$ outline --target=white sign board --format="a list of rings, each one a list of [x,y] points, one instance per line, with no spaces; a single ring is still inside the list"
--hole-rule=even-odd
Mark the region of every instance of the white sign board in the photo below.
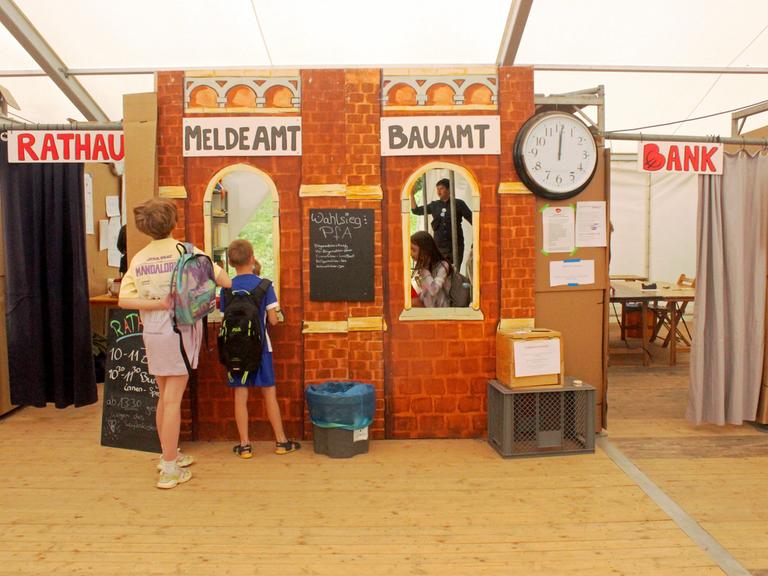
[[[381,118],[381,156],[445,155],[500,155],[500,116],[488,115],[486,116],[430,116],[408,117],[389,117]]]
[[[34,130],[32,131],[8,131],[8,163],[73,163],[96,162],[117,162],[124,158],[124,137],[122,131],[87,131],[83,130],[57,131]]]
[[[207,118],[183,118],[183,157],[205,156],[209,157],[232,156],[301,156],[301,117],[274,117],[270,118],[240,117],[209,117]]]
[[[693,174],[723,174],[723,145],[718,143],[651,142],[640,142],[638,152],[638,170],[645,172],[669,172]]]
[[[514,362],[515,378],[520,377],[559,374],[561,370],[560,353],[560,338],[542,338],[540,339],[514,341]]]
[[[550,261],[550,287],[566,285],[564,286],[577,286],[590,285],[595,283],[594,260],[585,260],[576,258],[560,261]]]

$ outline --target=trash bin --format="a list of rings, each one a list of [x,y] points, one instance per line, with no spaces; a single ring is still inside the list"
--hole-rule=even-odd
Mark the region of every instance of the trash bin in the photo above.
[[[315,453],[328,455],[333,458],[348,458],[358,454],[367,453],[369,448],[368,427],[372,421],[375,409],[375,389],[373,385],[356,382],[325,382],[321,384],[308,386],[306,390],[307,403],[313,427]]]

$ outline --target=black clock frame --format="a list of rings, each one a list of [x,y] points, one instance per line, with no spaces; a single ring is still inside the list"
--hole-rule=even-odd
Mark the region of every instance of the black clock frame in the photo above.
[[[574,115],[561,111],[549,111],[532,115],[521,127],[516,136],[513,151],[513,157],[514,163],[517,173],[521,180],[531,192],[538,196],[548,200],[563,200],[571,198],[577,195],[585,189],[590,183],[596,172],[598,161],[597,156],[592,171],[586,181],[576,189],[566,192],[554,192],[538,184],[528,173],[523,156],[523,152],[526,136],[534,124],[546,116],[566,114],[572,116],[576,121],[584,123]],[[594,142],[594,136],[587,126],[587,129]],[[595,141],[595,149],[597,152],[597,146]]]

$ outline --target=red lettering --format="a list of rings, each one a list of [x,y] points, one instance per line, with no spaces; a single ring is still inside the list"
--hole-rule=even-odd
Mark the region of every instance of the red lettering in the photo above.
[[[677,145],[674,145],[669,147],[666,170],[669,171],[675,170],[678,172],[682,170],[679,153],[679,149]]]
[[[99,154],[101,154],[103,161],[108,161],[109,159],[106,145],[103,134],[97,133],[94,139],[94,143],[92,155],[92,159],[96,161],[99,160]]]
[[[645,144],[643,147],[643,169],[649,171],[657,171],[664,167],[666,158],[659,151],[658,145],[654,144]]]
[[[698,171],[699,167],[699,146],[685,146],[684,153],[684,158],[683,165],[685,171]]]
[[[110,156],[113,161],[119,161],[123,159],[124,155],[124,138],[123,133],[115,134],[117,133],[110,133],[108,137],[109,147]],[[115,143],[116,139],[120,145],[119,152],[115,150]]]
[[[40,159],[33,148],[35,141],[34,135],[27,133],[22,133],[18,135],[17,143],[18,153],[18,160],[22,161],[26,160],[25,153],[29,155],[30,159],[36,161]]]
[[[709,171],[716,174],[716,168],[712,160],[712,156],[717,152],[719,148],[715,146],[710,149],[703,147],[701,157],[701,171],[705,172]]]
[[[91,160],[90,138],[90,134],[86,133],[85,134],[77,133],[75,139],[75,161]]]
[[[54,137],[54,135],[50,133],[46,133],[44,136],[41,152],[40,156],[42,161],[46,161],[59,160],[59,156]]]
[[[57,139],[62,142],[62,151],[63,159],[68,160],[70,159],[70,147],[71,143],[74,138],[74,134],[70,132],[61,132],[57,134]]]

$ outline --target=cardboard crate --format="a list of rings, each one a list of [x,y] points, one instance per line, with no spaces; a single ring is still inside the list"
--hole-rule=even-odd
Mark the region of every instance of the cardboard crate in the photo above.
[[[496,341],[496,379],[502,384],[510,388],[521,388],[558,385],[562,384],[562,376],[564,372],[564,348],[561,334],[556,331],[540,328],[535,329],[522,329],[497,332]],[[515,376],[515,342],[521,342],[538,340],[555,339],[559,340],[560,356],[559,369],[555,372],[547,374],[520,376]]]
[[[595,392],[594,387],[568,377],[563,385],[555,387],[542,387],[523,389],[510,389],[493,380],[488,382],[488,409],[487,416],[488,442],[502,456],[506,458],[587,453],[593,453],[595,441]]]

